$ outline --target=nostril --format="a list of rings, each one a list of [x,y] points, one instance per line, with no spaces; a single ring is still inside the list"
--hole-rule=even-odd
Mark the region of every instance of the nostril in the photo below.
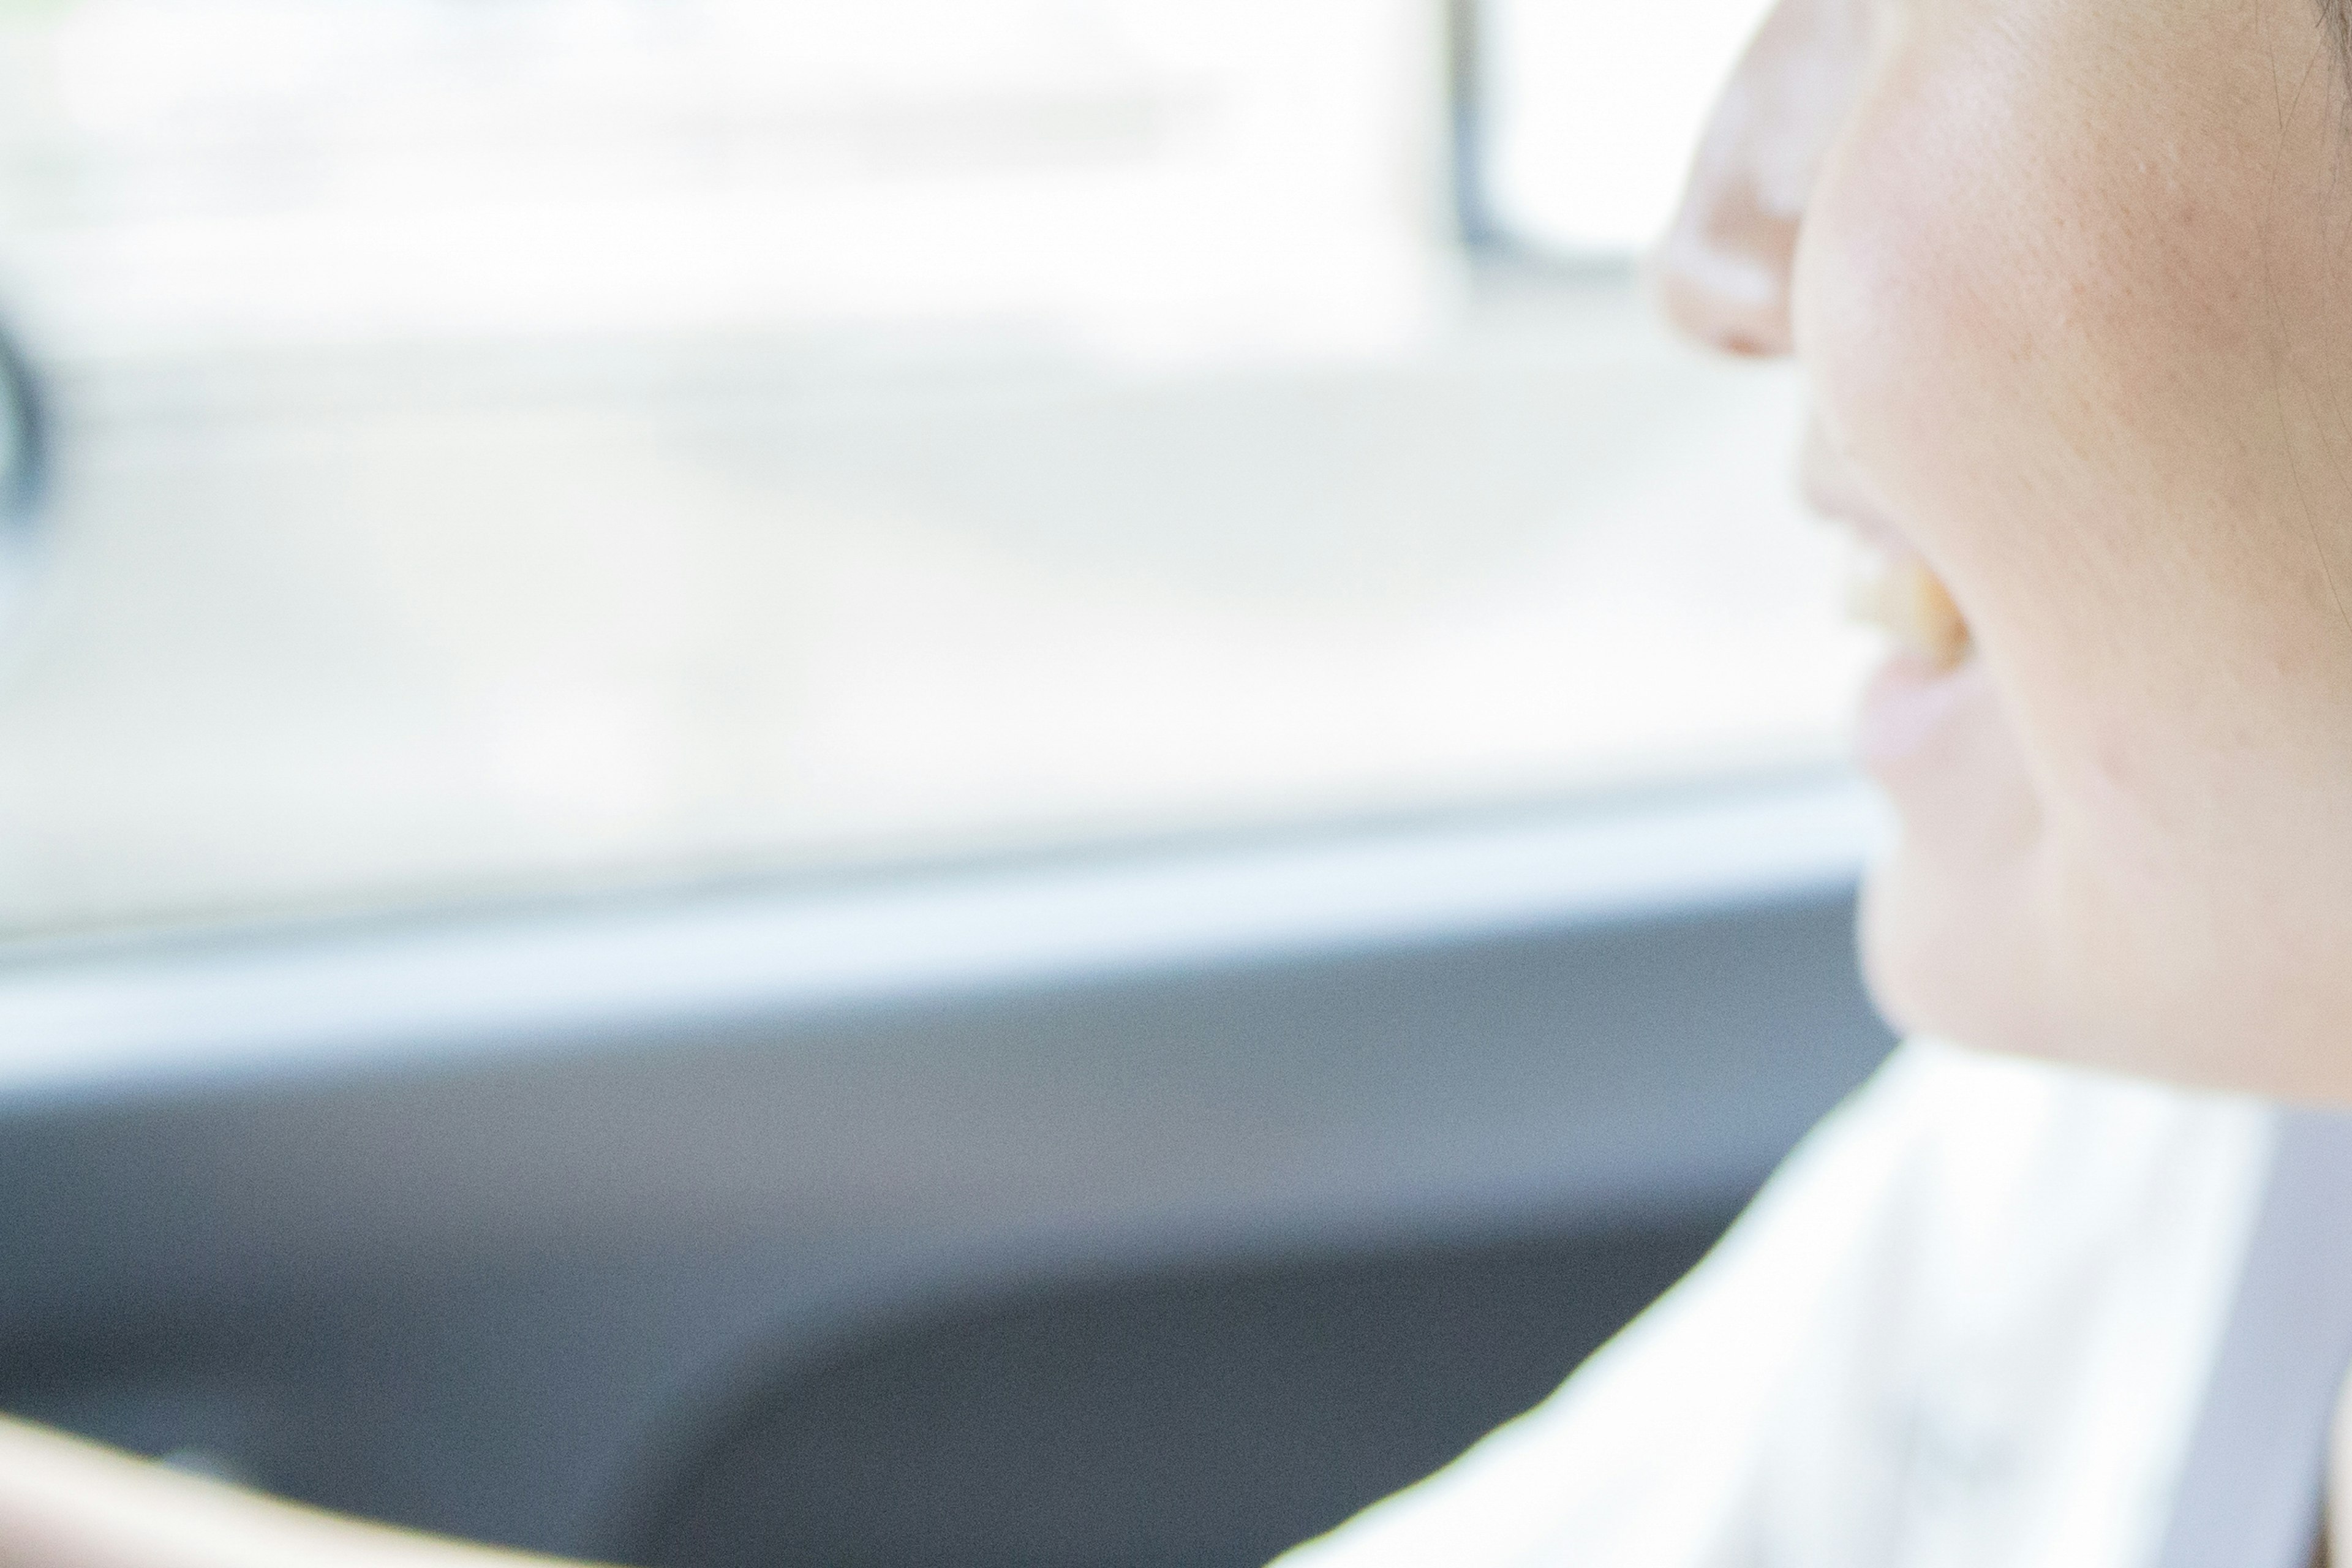
[[[1654,297],[1671,323],[1690,339],[1717,352],[1745,357],[1768,357],[1789,353],[1791,344],[1788,301],[1800,216],[1782,203],[1762,200],[1758,172],[1744,146],[1704,148],[1677,212],[1649,260]]]
[[[1734,356],[1765,358],[1779,357],[1791,352],[1787,334],[1735,331],[1720,334],[1714,344],[1721,352]]]
[[[1742,357],[1774,357],[1790,352],[1786,268],[1755,244],[1755,234],[1728,237],[1712,226],[1677,226],[1654,257],[1650,269],[1653,296],[1664,317],[1686,337],[1717,352]]]

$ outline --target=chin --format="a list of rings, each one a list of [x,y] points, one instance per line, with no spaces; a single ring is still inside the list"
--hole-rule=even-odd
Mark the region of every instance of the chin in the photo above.
[[[2153,1079],[2184,1089],[2248,1093],[2307,1103],[2352,1105],[2352,1054],[2328,1023],[2342,1012],[2294,1005],[2293,960],[2273,973],[2252,961],[2217,974],[2214,939],[2185,943],[2146,915],[2044,863],[2045,847],[2013,858],[1936,854],[1933,843],[1907,835],[1864,879],[1857,931],[1862,969],[1872,999],[1890,1026],[1903,1034],[1927,1034],[1967,1047]]]
[[[1961,699],[1948,702],[1929,739],[1898,757],[1877,756],[1871,769],[1901,825],[1895,842],[1868,870],[1862,888],[1858,939],[1863,975],[1875,1006],[1896,1031],[1927,1033],[1981,1049],[2076,1060],[2088,1060],[2070,1006],[2063,963],[2054,961],[2052,940],[2063,925],[2051,906],[2049,823],[1999,696],[1979,669],[1974,679],[1951,683]]]
[[[2028,867],[1977,858],[1958,866],[1941,861],[1908,834],[1868,872],[1863,884],[1857,935],[1863,977],[1873,1002],[1890,1026],[1901,1033],[1926,1033],[1978,1049],[2093,1063],[2099,1053],[2084,1050],[2088,1042],[2062,1017],[2039,936],[2041,924]]]

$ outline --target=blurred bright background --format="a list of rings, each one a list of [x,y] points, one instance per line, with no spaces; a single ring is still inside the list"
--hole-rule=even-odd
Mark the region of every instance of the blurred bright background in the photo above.
[[[0,311],[41,371],[56,416],[56,471],[36,590],[0,675],[0,931],[15,935],[412,908],[1497,806],[1825,762],[1864,652],[1836,612],[1837,548],[1788,495],[1798,405],[1784,369],[1708,363],[1649,321],[1633,263],[1669,205],[1710,93],[1760,12],[1757,0],[0,0]]]

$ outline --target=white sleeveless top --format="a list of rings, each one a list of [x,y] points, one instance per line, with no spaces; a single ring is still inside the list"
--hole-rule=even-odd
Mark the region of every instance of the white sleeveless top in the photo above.
[[[2203,1549],[2166,1549],[2188,1456],[2231,1447],[2203,1428],[2232,1419],[2211,1379],[2228,1322],[2264,1321],[2237,1298],[2283,1122],[2257,1100],[2207,1096],[1913,1041],[1807,1139],[1706,1261],[1542,1404],[1433,1478],[1281,1560],[1280,1568],[2136,1568],[2198,1563]],[[2289,1476],[2288,1517],[2265,1526],[2308,1553],[2308,1502]],[[2318,1436],[2290,1432],[2290,1450],[2309,1449],[2315,1487]],[[2234,1495],[2201,1526],[2231,1517]],[[2220,1532],[2247,1545],[2239,1523]]]

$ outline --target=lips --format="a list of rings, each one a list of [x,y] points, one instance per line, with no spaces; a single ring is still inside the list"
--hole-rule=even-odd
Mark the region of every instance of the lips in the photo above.
[[[1874,521],[1857,524],[1857,566],[1850,586],[1849,607],[1853,617],[1886,634],[1890,654],[1864,689],[1858,708],[1854,738],[1860,762],[1900,799],[1916,794],[1923,781],[1938,780],[1948,771],[1935,760],[1950,752],[1943,741],[1991,699],[1967,620],[1942,579],[1904,542]]]
[[[1878,508],[1859,478],[1817,425],[1810,433],[1802,467],[1803,488],[1814,511],[1845,527],[1854,542],[1854,565],[1846,602],[1852,617],[1885,634],[1890,654],[1863,693],[1854,737],[1861,762],[1901,798],[1941,779],[1945,770],[1935,761],[1951,749],[1940,743],[1991,700],[1968,619],[1945,582]]]

